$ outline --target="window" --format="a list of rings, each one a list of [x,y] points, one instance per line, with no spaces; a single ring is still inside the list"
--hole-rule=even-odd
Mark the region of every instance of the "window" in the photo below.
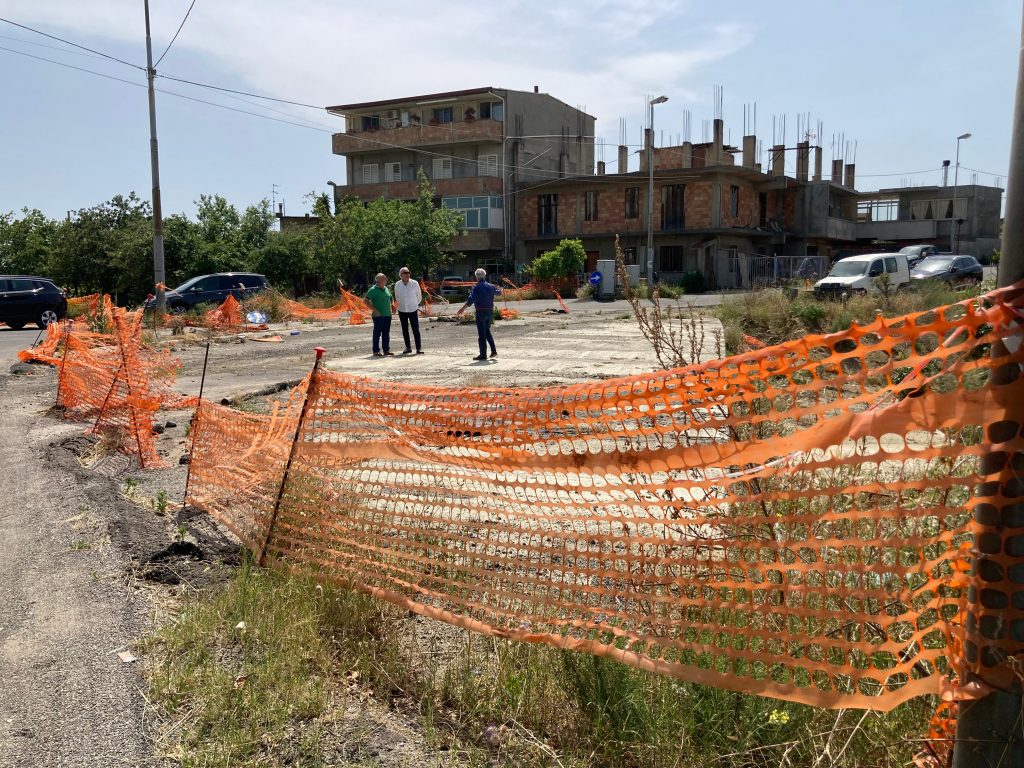
[[[638,264],[637,253],[637,247],[627,247],[621,249],[623,257],[624,263],[628,265],[633,265]]]
[[[899,203],[898,198],[888,198],[883,199],[858,202],[858,221],[862,222],[883,221],[896,221],[898,218],[898,213]]]
[[[626,219],[635,219],[639,218],[639,187],[627,187],[625,190],[625,200],[624,215]]]
[[[496,195],[490,196],[443,197],[441,201],[442,208],[457,211],[463,215],[463,229],[489,229],[493,219],[494,228],[500,228],[502,224],[502,219],[500,214],[491,215],[490,211],[502,208],[502,198]]]
[[[759,218],[759,226],[763,227],[767,226],[768,219],[767,210],[767,194],[763,192],[758,194]]]
[[[727,249],[727,255],[728,273],[734,275],[739,273],[739,256],[737,247],[733,246]],[[734,189],[739,189],[734,187]]]
[[[557,233],[557,194],[544,194],[537,197],[538,219],[538,234],[543,236]]]
[[[598,221],[598,191],[588,191],[584,193],[584,221]]]
[[[729,214],[731,218],[736,219],[739,215],[739,203],[740,197],[739,193],[740,191],[738,186],[732,185],[729,191]]]
[[[882,275],[884,271],[884,267],[883,260],[878,259],[871,262],[868,274],[869,277],[876,277]]]
[[[683,272],[684,268],[685,246],[673,245],[672,246],[660,246],[659,271],[664,272]]]
[[[6,290],[17,291],[32,291],[36,289],[36,285],[32,280],[22,279],[10,279],[9,281],[10,287]]]
[[[362,130],[367,131],[376,130],[380,128],[380,119],[379,115],[373,115],[371,116],[362,116],[361,120]]]
[[[886,257],[884,261],[885,261],[885,273],[898,273],[897,259],[894,257]]]
[[[665,230],[680,230],[685,227],[684,204],[684,197],[685,185],[667,185],[662,187],[662,205],[661,228]]]
[[[432,162],[432,179],[448,179],[452,178],[452,158],[434,158]]]
[[[379,165],[375,163],[364,163],[362,170],[362,183],[367,184],[374,184],[379,183]]]
[[[450,106],[448,107],[434,108],[432,111],[432,121],[440,124],[453,123],[453,110]]]
[[[385,182],[395,182],[401,180],[401,162],[389,162],[384,164],[384,178]]]
[[[478,176],[498,176],[498,158],[497,154],[489,154],[478,156]]]
[[[493,119],[498,121],[502,121],[502,103],[500,102],[481,102],[479,106],[479,117],[482,119]]]
[[[910,206],[911,214],[911,220],[945,220],[953,218],[954,201],[950,197],[941,199],[913,201]],[[962,219],[966,217],[967,199],[959,198],[955,201],[956,213],[955,218]]]

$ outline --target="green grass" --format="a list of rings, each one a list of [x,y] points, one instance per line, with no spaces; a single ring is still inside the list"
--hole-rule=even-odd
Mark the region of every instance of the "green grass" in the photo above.
[[[354,690],[418,721],[429,750],[438,755],[461,755],[462,764],[661,768],[773,766],[812,766],[823,753],[832,755],[827,765],[873,768],[907,765],[936,702],[920,698],[884,715],[857,711],[836,712],[692,684],[642,672],[613,661],[539,645],[495,640],[409,616],[406,612],[351,590],[245,566],[217,593],[192,597],[178,616],[147,643],[150,697],[165,710],[164,750],[182,766],[325,765],[323,737],[331,732],[333,704]]]
[[[751,336],[770,346],[810,334],[834,333],[848,329],[854,323],[862,324],[874,320],[878,312],[887,317],[894,317],[950,304],[978,295],[979,289],[955,291],[937,282],[896,292],[890,296],[872,295],[855,296],[847,301],[818,301],[804,291],[794,299],[783,289],[770,289],[748,293],[724,301],[713,312],[723,324],[726,353],[734,354],[746,350],[743,335]]]

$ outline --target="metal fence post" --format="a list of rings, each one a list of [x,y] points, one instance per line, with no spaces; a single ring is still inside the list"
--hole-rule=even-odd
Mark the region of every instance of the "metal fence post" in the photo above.
[[[304,397],[302,408],[300,412],[287,461],[270,520],[267,527],[267,532],[260,550],[257,562],[260,566],[264,565],[268,548],[276,521],[294,457],[308,408],[310,397],[310,392],[314,387],[317,373],[320,368],[322,356],[326,350],[321,347],[315,347],[316,355],[314,365]]]

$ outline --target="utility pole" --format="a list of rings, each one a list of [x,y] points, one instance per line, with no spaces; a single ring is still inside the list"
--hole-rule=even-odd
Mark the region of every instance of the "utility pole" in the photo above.
[[[1019,680],[1016,690],[988,690],[977,700],[961,702],[959,709],[953,758],[953,768],[974,768],[984,766],[1000,766],[1004,768],[1021,768],[1024,764],[1024,737],[1021,726],[1024,709],[1024,691]],[[1022,18],[1021,41],[1012,133],[1004,228],[997,283],[999,287],[1011,286],[1024,279],[1024,18]],[[1015,633],[1012,608],[1024,592],[1024,577],[1017,566],[1006,569],[1003,590],[1011,600],[1002,609],[1005,617],[999,626],[988,629],[989,634]],[[1021,403],[1007,402],[999,390],[1010,389],[997,384],[1011,382],[1021,372],[1002,366],[993,372],[992,397],[1006,409],[1006,418],[1020,419]],[[1017,454],[1011,454],[998,478],[1004,490],[1013,480]],[[1008,519],[1015,494],[1007,494],[1001,516],[1004,523],[999,532],[1007,542],[1011,536]],[[1005,355],[1008,347],[1019,349],[1020,337],[993,344],[993,354]],[[985,626],[983,621],[980,627],[967,635],[977,634],[982,643],[985,639]],[[971,573],[978,574],[981,555],[976,554]],[[983,467],[989,456],[982,456]],[[983,658],[985,649],[978,649]]]
[[[144,0],[146,37],[148,93],[151,157],[154,279],[156,294],[156,312],[163,311],[165,304],[164,284],[166,279],[165,272],[162,212],[159,175],[159,163],[154,82],[156,74],[153,64],[150,28],[149,0]]]

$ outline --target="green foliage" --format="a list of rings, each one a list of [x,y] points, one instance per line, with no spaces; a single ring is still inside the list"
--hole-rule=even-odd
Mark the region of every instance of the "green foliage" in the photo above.
[[[706,289],[706,283],[704,274],[699,271],[690,271],[683,274],[680,281],[680,284],[686,294],[695,294],[704,292]]]
[[[422,169],[418,172],[419,192],[415,203],[381,198],[365,205],[358,199],[340,200],[333,215],[326,200],[317,200],[313,207],[320,220],[316,234],[322,273],[330,282],[340,279],[348,283],[368,284],[375,273],[382,272],[395,280],[399,267],[408,266],[415,276],[423,276],[431,270],[438,270],[451,261],[450,247],[460,230],[462,219],[457,212],[434,206],[434,191]]]
[[[832,711],[680,681],[634,669],[612,660],[535,644],[491,639],[408,617],[405,611],[343,587],[302,577],[259,570],[246,565],[220,591],[192,596],[180,613],[146,647],[150,697],[169,714],[165,745],[184,766],[265,766],[287,755],[289,765],[319,765],[326,762],[318,734],[334,729],[349,696],[375,698],[396,710],[419,713],[428,745],[441,754],[481,750],[492,758],[481,764],[613,768],[681,768],[816,765],[824,753],[833,767],[890,768],[906,765],[918,748],[936,701],[922,696],[885,714],[848,710]]]
[[[555,249],[546,252],[537,257],[527,268],[530,275],[536,280],[547,282],[559,280],[568,276],[575,275],[582,269],[586,261],[586,252],[580,239],[563,239]]]

